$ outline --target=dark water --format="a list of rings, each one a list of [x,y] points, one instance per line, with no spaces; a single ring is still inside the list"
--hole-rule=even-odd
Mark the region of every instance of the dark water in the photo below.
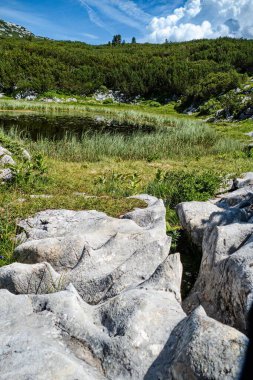
[[[133,134],[137,132],[150,133],[153,129],[150,127],[137,127],[118,123],[112,120],[105,119],[104,117],[98,116],[95,117],[57,114],[50,114],[4,113],[0,113],[0,128],[1,128],[8,132],[12,128],[13,128],[22,133],[21,137],[28,137],[35,141],[41,138],[56,139],[54,140],[62,139],[67,134],[74,134],[78,137],[80,137],[85,133],[108,133],[112,134],[119,133],[125,135]]]

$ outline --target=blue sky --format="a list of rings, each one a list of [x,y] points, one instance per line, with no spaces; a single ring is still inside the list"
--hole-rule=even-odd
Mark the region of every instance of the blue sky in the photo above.
[[[78,40],[93,44],[105,43],[109,41],[114,34],[120,34],[128,42],[134,35],[139,42],[164,42],[165,38],[172,41],[180,41],[201,38],[213,38],[225,35],[239,37],[253,38],[253,24],[251,15],[253,14],[253,0],[121,0],[0,0],[0,18],[26,27],[37,35],[58,39]]]

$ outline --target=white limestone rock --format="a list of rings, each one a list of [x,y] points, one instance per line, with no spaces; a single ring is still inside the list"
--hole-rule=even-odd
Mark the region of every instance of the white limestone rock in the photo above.
[[[29,264],[48,262],[59,273],[64,273],[74,285],[85,301],[93,304],[97,304],[115,296],[130,286],[136,286],[149,278],[160,264],[165,260],[169,253],[171,239],[166,235],[165,216],[165,208],[162,201],[149,197],[150,204],[143,210],[138,209],[120,219],[112,218],[101,212],[90,211],[49,210],[37,214],[33,217],[19,223],[19,227],[22,231],[18,238],[21,243],[16,249],[15,254],[18,261]]]
[[[191,379],[202,380],[233,380],[238,378],[240,374],[248,342],[247,337],[235,329],[220,323],[208,317],[201,306],[188,317],[178,324],[172,333],[167,343],[157,359],[153,364],[145,377],[145,380],[187,380]]]
[[[0,289],[6,289],[15,294],[28,294],[32,293],[37,294],[49,293],[54,292],[60,290],[65,287],[65,282],[64,275],[60,275],[54,271],[50,264],[46,263],[34,264],[32,265],[28,264],[14,263],[0,268]]]

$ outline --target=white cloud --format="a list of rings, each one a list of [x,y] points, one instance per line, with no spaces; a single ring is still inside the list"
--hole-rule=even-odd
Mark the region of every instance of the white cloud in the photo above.
[[[86,7],[90,20],[98,26],[108,30],[108,28],[102,19],[109,18],[109,19],[136,29],[142,31],[147,23],[150,21],[151,17],[140,8],[134,1],[128,0],[88,0],[78,0],[82,5]]]
[[[253,38],[253,0],[188,0],[184,6],[177,8],[170,14],[166,17],[154,17],[149,24],[148,28],[149,32],[149,40],[153,42],[162,42],[166,39],[173,41],[180,41],[205,38],[215,38],[221,36]]]
[[[25,23],[28,25],[32,25],[32,26],[41,24],[47,27],[55,25],[46,19],[46,18],[39,16],[32,12],[29,12],[21,10],[10,8],[6,6],[1,6],[0,4],[0,18],[8,20],[9,19],[13,19],[17,20],[17,22],[21,23]]]
[[[97,39],[100,38],[96,35],[88,33],[83,33],[83,37],[84,36],[91,39]]]

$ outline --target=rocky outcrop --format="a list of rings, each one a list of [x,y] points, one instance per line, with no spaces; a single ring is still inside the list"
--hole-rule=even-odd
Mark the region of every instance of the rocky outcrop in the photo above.
[[[49,305],[47,308],[45,303],[41,304],[45,310],[40,312],[32,305],[39,299],[33,299],[28,296],[16,296],[5,290],[1,290],[0,295],[1,299],[0,318],[0,371],[2,380],[8,380],[13,379],[17,380],[32,379],[50,380],[59,379],[69,380],[80,379],[88,379],[101,380],[105,378],[95,367],[90,365],[84,360],[82,360],[85,355],[85,347],[82,347],[78,340],[73,339],[62,329],[58,325],[64,321],[64,315],[58,315],[65,310],[59,298],[62,294],[58,293],[58,304],[55,300],[54,305],[59,307],[59,314],[50,311]],[[73,297],[68,296],[66,291],[66,296],[62,295],[62,300],[68,304],[69,308],[69,317],[72,305],[76,309],[74,313],[78,314],[78,300],[75,305]],[[74,347],[72,350],[72,343]]]
[[[0,334],[0,362],[1,378],[10,379],[15,373],[15,379],[34,378],[39,374],[41,379],[52,380],[56,378],[67,379],[99,379],[105,377],[109,379],[143,379],[147,371],[162,350],[172,331],[185,316],[180,304],[180,287],[182,268],[179,255],[171,255],[162,263],[148,280],[140,285],[127,290],[98,306],[92,306],[83,301],[71,284],[67,290],[46,295],[24,295],[14,296],[5,290],[0,291],[1,300],[0,321],[9,327]],[[46,366],[45,372],[41,369]]]
[[[245,348],[247,344],[247,338],[241,333],[235,329],[224,325],[206,316],[204,309],[200,306],[192,314],[177,325],[161,353],[146,375],[144,380],[176,380],[205,379],[220,380],[237,379],[240,374],[240,369],[244,360]]]
[[[17,247],[15,254],[18,261],[27,264],[47,262],[64,278],[64,284],[71,282],[85,301],[91,304],[97,304],[115,296],[130,286],[136,286],[148,279],[169,254],[170,246],[170,238],[166,235],[165,218],[165,209],[163,203],[152,197],[142,196],[149,204],[145,210],[138,209],[118,219],[110,217],[103,213],[92,211],[84,211],[52,210],[39,213],[33,217],[18,223],[21,232],[18,238],[22,243]]]
[[[179,217],[182,227],[187,231],[191,238],[194,244],[201,248],[204,232],[211,215],[220,213],[220,209],[215,205],[210,202],[185,202],[177,205],[177,213]]]
[[[202,247],[202,260],[198,278],[190,294],[184,302],[184,309],[189,313],[199,305],[203,306],[208,315],[222,322],[245,332],[247,328],[247,315],[253,300],[253,276],[252,263],[253,241],[253,188],[251,184],[252,174],[248,173],[245,177],[233,182],[238,189],[223,195],[213,201],[198,203],[198,212],[196,212],[196,202],[185,203],[178,206],[178,213],[182,224],[188,231],[193,241]]]
[[[64,291],[46,295],[23,295],[15,296],[5,290],[1,290],[0,326],[6,326],[0,335],[0,361],[1,379],[14,379],[38,378],[42,380],[65,379],[73,380],[78,379],[162,379],[220,379],[233,380],[240,370],[248,338],[234,329],[223,325],[207,317],[201,310],[186,318],[172,291],[165,291],[162,275],[174,271],[178,256],[169,256],[169,261],[173,257],[173,261],[164,265],[148,282],[139,287],[127,291],[99,306],[92,306],[85,303],[71,285]],[[170,280],[171,288],[179,287],[177,283]]]
[[[163,202],[153,197],[143,195],[138,197],[148,203],[146,209],[137,209],[117,219],[95,211],[85,211],[51,210],[39,213],[29,219],[19,222],[18,246],[15,254],[22,262],[0,268],[0,367],[1,379],[75,380],[91,379],[126,380],[158,379],[177,380],[199,379],[214,380],[218,379],[233,380],[240,370],[247,343],[245,335],[206,316],[201,307],[187,317],[181,306],[181,290],[182,266],[179,254],[169,254],[170,241],[165,232],[165,208]]]

